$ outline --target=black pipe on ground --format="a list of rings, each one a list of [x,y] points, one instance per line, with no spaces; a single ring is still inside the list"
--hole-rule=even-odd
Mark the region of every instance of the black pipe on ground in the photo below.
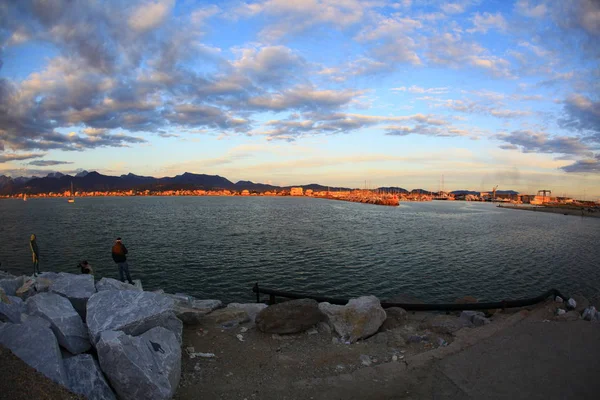
[[[551,289],[537,297],[514,300],[505,300],[497,302],[473,303],[457,304],[453,303],[445,304],[416,304],[385,302],[381,302],[382,308],[400,307],[408,311],[443,311],[466,310],[499,309],[521,307],[533,305],[542,302],[552,295],[554,297],[559,296],[565,301],[569,298],[564,296],[556,289]],[[332,298],[321,296],[296,293],[259,287],[257,282],[252,289],[257,296],[257,302],[260,302],[260,294],[265,294],[269,295],[271,304],[275,304],[275,297],[282,297],[292,299],[301,299],[306,298],[313,299],[319,302],[326,302],[338,305],[344,305],[348,303],[349,299]]]

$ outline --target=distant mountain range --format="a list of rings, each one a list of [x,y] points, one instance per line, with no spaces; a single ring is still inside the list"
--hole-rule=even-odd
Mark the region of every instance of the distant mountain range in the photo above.
[[[36,194],[53,192],[60,193],[69,190],[72,181],[76,191],[104,191],[127,190],[150,190],[154,191],[202,189],[207,190],[226,190],[237,191],[248,190],[252,192],[261,192],[290,189],[292,185],[284,187],[247,181],[240,181],[234,183],[223,177],[217,175],[195,174],[187,172],[183,174],[170,177],[157,178],[132,174],[117,176],[104,175],[94,171],[92,172],[82,171],[73,176],[63,174],[59,172],[50,173],[45,177],[24,177],[12,178],[0,174],[0,195],[8,195],[20,193]],[[329,187],[313,183],[304,185],[296,185],[294,186],[315,191],[343,191],[351,190],[355,188],[337,187]],[[399,187],[381,187],[380,190],[399,193],[410,193],[406,189]],[[429,190],[415,189],[411,193],[430,194]],[[465,193],[479,194],[479,192],[463,191],[455,191],[454,194]],[[513,191],[497,191],[497,193],[518,193]]]

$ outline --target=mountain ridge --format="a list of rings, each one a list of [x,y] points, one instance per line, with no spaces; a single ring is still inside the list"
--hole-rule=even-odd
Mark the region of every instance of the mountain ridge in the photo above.
[[[94,171],[81,171],[74,175],[63,174],[58,172],[50,172],[46,177],[22,177],[16,178],[0,175],[0,195],[12,195],[20,193],[36,194],[53,192],[60,193],[69,190],[72,182],[77,191],[96,191],[151,190],[156,191],[179,190],[220,190],[261,192],[287,190],[293,187],[301,187],[305,190],[322,191],[343,191],[354,190],[358,188],[325,186],[317,183],[313,183],[301,185],[280,186],[243,180],[234,183],[226,178],[218,175],[199,174],[187,172],[171,177],[159,177],[143,176],[130,173],[118,176],[104,175]],[[400,193],[435,193],[426,190],[418,189],[409,190],[399,187],[391,186],[374,189]],[[497,193],[518,193],[514,191],[497,191]],[[465,192],[480,193],[475,191],[460,190],[454,192]]]

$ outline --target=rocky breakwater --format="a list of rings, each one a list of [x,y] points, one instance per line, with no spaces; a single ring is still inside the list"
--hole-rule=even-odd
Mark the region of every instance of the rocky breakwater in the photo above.
[[[167,399],[173,397],[180,378],[182,322],[177,317],[177,303],[170,295],[143,291],[141,285],[133,286],[108,278],[95,282],[93,276],[83,275],[46,273],[36,277],[15,277],[3,273],[0,280],[0,345],[9,349],[26,363],[53,381],[89,399]],[[187,310],[194,308],[193,302]]]

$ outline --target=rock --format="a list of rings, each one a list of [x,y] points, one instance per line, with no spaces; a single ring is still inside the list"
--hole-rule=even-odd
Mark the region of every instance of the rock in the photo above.
[[[68,299],[84,321],[86,318],[86,308],[88,300],[96,291],[93,275],[85,274],[78,275],[61,273],[59,277],[51,283],[49,290],[50,292],[55,293]]]
[[[576,301],[576,305],[575,309],[578,313],[582,313],[585,309],[589,307],[590,303],[588,299],[585,297],[581,295],[575,294],[577,295],[573,295],[573,299]]]
[[[174,333],[167,329],[160,327],[155,327],[137,337],[130,336],[122,332],[106,331],[101,333],[97,344],[97,348],[100,366],[120,399],[170,399],[174,394],[179,383],[181,368],[181,353],[180,342]]]
[[[260,312],[268,307],[266,304],[260,303],[231,303],[227,305],[227,308],[241,309],[245,311],[248,315],[251,322],[255,324],[256,317]]]
[[[387,345],[388,341],[388,332],[379,332],[369,338],[368,337],[368,342],[378,344]]]
[[[392,330],[398,328],[399,328],[405,325],[408,318],[408,312],[402,308],[398,307],[390,307],[385,310],[387,317],[383,324],[382,323],[381,330],[384,331]]]
[[[594,318],[597,313],[597,311],[595,307],[593,306],[589,306],[591,307],[586,308],[583,313],[582,316],[583,319],[587,321],[591,321]]]
[[[55,382],[64,386],[67,382],[60,349],[55,336],[51,329],[42,327],[25,324],[19,324],[5,323],[0,325],[0,344],[11,350],[17,356],[29,365]],[[28,389],[23,388],[24,392]]]
[[[45,319],[51,323],[51,328],[57,338],[59,344],[73,354],[78,354],[86,351],[91,348],[87,330],[81,318],[67,299],[59,295],[52,293],[41,293],[33,297],[29,298],[26,302],[28,314],[37,316]]]
[[[288,334],[293,333],[302,332],[312,327],[326,318],[319,309],[319,305],[315,300],[309,299],[298,299],[276,304],[269,306],[261,311],[256,317],[256,327],[263,332],[268,333]]]
[[[466,311],[462,311],[460,315],[460,319],[471,322],[473,325],[478,326],[489,324],[491,321],[484,316],[486,315],[482,312],[470,310],[464,310]]]
[[[472,296],[466,296],[459,298],[454,301],[455,304],[471,304],[478,303],[478,299]]]
[[[0,322],[21,323],[21,314],[27,311],[23,302],[19,297],[11,296],[6,296],[6,303],[4,300],[0,302]]]
[[[572,298],[570,298],[567,302],[567,309],[573,310],[574,309],[577,307],[577,302]]]
[[[34,278],[28,278],[20,288],[16,290],[16,296],[22,299],[22,300],[26,300],[37,293],[35,286],[36,279]]]
[[[6,295],[12,296],[16,296],[16,292],[25,282],[25,276],[18,276],[20,277],[0,279],[0,286],[4,291]]]
[[[21,323],[29,325],[42,327],[46,328],[51,329],[52,325],[49,321],[41,317],[33,315],[23,314],[21,316]]]
[[[556,314],[560,316],[561,315],[565,314],[567,312],[563,309],[559,308],[556,310]]]
[[[68,380],[68,388],[73,392],[84,396],[89,400],[116,400],[116,397],[106,381],[102,372],[98,364],[91,354],[81,354],[64,359],[64,365]]]
[[[331,328],[328,323],[324,322],[320,322],[317,324],[317,328],[320,333],[329,334],[331,334],[332,331]]]
[[[142,289],[133,285],[111,278],[107,278],[105,277],[96,283],[96,291],[99,292],[109,290],[123,290],[138,291],[142,291]]]
[[[133,282],[134,287],[141,291],[143,291],[143,288],[142,283],[140,279],[134,279]]]
[[[354,299],[352,299],[344,306],[333,305],[327,302],[319,303],[319,310],[326,315],[329,323],[340,336],[352,343],[359,339],[365,338],[377,332],[380,327],[386,319],[386,313],[381,306],[379,300],[374,296],[365,296]]]
[[[10,300],[9,300],[7,295],[3,288],[0,287],[0,303],[10,304]]]
[[[249,321],[249,317],[247,313],[243,309],[227,308],[223,308],[214,311],[206,315],[202,319],[203,323],[219,325],[222,324],[226,324],[237,325],[237,324]]]
[[[558,315],[554,319],[561,321],[575,321],[580,319],[580,315],[576,310],[572,310]]]
[[[481,326],[491,323],[491,321],[487,318],[484,316],[478,315],[474,315],[472,319],[472,321],[473,325],[478,327]]]
[[[52,284],[54,280],[49,278],[43,277],[38,276],[35,281],[34,287],[37,293],[46,292],[48,292],[50,287]]]
[[[174,312],[179,319],[185,324],[191,324],[189,325],[197,324],[203,321],[203,316],[222,306],[222,302],[219,300],[197,300],[189,296],[185,299],[183,299],[177,295],[168,295],[175,300]]]
[[[453,334],[459,330],[466,327],[472,327],[473,325],[471,319],[463,318],[458,318],[452,315],[437,315],[433,317],[424,321],[420,326],[420,328],[426,330],[430,330],[437,333],[446,334]]]
[[[155,327],[163,327],[172,331],[181,343],[183,323],[175,315],[173,311],[174,301],[166,296],[149,292],[130,290],[104,290],[96,293],[88,300],[87,309],[87,323],[91,341],[93,345],[99,340],[101,332],[110,330],[123,332],[129,335],[137,336]]]
[[[372,364],[371,357],[367,355],[361,354],[359,358],[361,362],[362,365],[369,366]]]
[[[560,296],[556,296],[554,301],[558,303],[563,303],[564,301]]]

